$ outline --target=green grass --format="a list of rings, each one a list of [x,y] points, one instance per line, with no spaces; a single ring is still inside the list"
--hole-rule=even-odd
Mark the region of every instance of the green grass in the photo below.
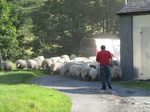
[[[140,81],[126,82],[119,81],[117,82],[112,82],[115,84],[122,86],[122,87],[135,88],[146,90],[150,90],[150,81]]]
[[[13,70],[11,71],[4,72],[0,72],[0,112],[70,112],[71,108],[71,100],[64,94],[58,91],[46,88],[41,86],[35,85],[31,85],[30,82],[34,78],[42,76],[51,74],[49,70],[45,69],[43,69],[35,71],[30,71],[27,69],[22,70],[24,71],[20,71],[16,69],[14,63],[13,65]],[[124,87],[135,88],[150,90],[150,81],[141,81],[127,82],[117,81],[119,82],[114,82],[112,83],[117,84]]]
[[[20,85],[1,85],[0,92],[0,112],[69,112],[70,104],[71,103],[67,103],[70,99],[63,94],[55,90],[53,90],[39,86],[35,85],[28,85],[22,84]]]
[[[2,72],[0,72],[0,112],[70,112],[71,108],[71,102],[70,98],[66,97],[68,96],[56,90],[46,88],[41,86],[28,84],[33,78],[51,74],[50,73],[50,71],[45,69],[46,70],[43,69],[35,71],[30,71],[26,69],[22,71],[17,70],[15,67],[14,65],[12,71]]]

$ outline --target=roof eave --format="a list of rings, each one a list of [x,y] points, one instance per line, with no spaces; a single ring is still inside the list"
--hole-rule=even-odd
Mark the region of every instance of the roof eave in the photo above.
[[[128,16],[135,15],[145,15],[150,14],[150,10],[148,11],[144,11],[132,12],[117,12],[116,15],[121,16],[125,16],[130,15]]]

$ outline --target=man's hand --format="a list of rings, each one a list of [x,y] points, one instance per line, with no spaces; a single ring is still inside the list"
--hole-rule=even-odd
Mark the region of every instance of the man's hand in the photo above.
[[[111,64],[110,65],[113,69],[113,64]]]

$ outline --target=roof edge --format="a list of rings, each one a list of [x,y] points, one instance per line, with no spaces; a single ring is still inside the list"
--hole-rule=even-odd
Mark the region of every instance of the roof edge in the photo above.
[[[146,11],[142,11],[132,12],[127,12],[121,13],[117,12],[116,15],[121,16],[134,15],[145,15],[150,14],[150,10]]]

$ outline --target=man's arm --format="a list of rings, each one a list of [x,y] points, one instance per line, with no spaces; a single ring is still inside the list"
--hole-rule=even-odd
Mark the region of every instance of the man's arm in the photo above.
[[[113,67],[113,62],[112,53],[110,53],[110,66]]]
[[[96,56],[96,61],[99,62],[100,58],[99,60],[98,52]]]
[[[110,62],[110,66],[113,67],[113,59],[111,57]]]

